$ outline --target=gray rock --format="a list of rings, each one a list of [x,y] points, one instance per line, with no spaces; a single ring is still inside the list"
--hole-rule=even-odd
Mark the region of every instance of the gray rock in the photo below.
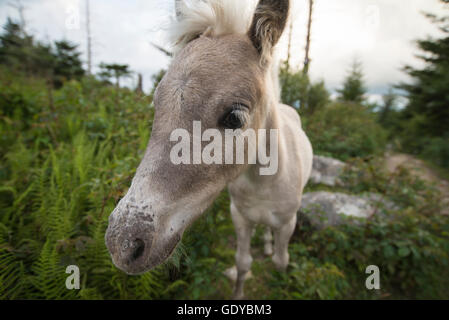
[[[377,208],[379,208],[389,210],[397,210],[399,207],[393,202],[387,199],[383,196],[379,194],[375,193],[368,193],[362,196],[362,197],[368,200],[371,204]]]
[[[314,227],[321,228],[329,226],[335,226],[344,223],[360,224],[366,219],[375,214],[383,214],[384,209],[395,209],[394,203],[385,199],[381,195],[370,193],[362,196],[350,195],[342,193],[336,193],[321,191],[303,194],[302,203],[298,221],[308,220]],[[355,219],[345,219],[350,217]]]
[[[323,184],[329,186],[343,185],[339,177],[343,171],[347,164],[339,160],[331,158],[320,156],[314,156],[313,161],[313,166],[311,175],[310,179],[311,183],[316,184]]]

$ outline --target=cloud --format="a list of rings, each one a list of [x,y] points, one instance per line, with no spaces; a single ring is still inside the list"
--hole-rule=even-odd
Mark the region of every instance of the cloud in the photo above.
[[[365,80],[370,91],[382,86],[384,93],[390,84],[407,81],[407,76],[400,69],[406,64],[420,66],[420,61],[415,58],[417,51],[414,41],[429,35],[438,36],[440,31],[422,15],[422,11],[438,13],[443,13],[443,8],[439,0],[411,0],[406,3],[401,0],[378,0],[374,1],[346,0],[316,0],[313,18],[311,52],[312,62],[310,71],[312,79],[324,79],[328,87],[334,90],[340,86],[350,64],[354,58],[361,60],[364,66]],[[308,1],[302,0],[295,2],[293,9],[294,24],[292,52],[296,65],[301,65],[305,54],[306,25],[308,10]],[[288,34],[284,34],[282,45],[286,52]]]
[[[151,42],[161,42],[162,27],[169,17],[169,10],[167,5],[161,4],[156,1],[134,0],[129,1],[109,0],[91,0],[91,26],[93,42],[93,64],[95,70],[101,62],[129,64],[131,69],[144,75],[144,83],[147,91],[151,86],[151,75],[168,65],[169,59],[152,46]],[[75,0],[22,0],[26,8],[25,15],[27,23],[27,30],[42,41],[49,40],[55,40],[64,38],[74,42],[80,44],[80,50],[84,53],[83,58],[86,62],[87,43],[85,13],[85,1]],[[6,2],[0,2],[0,23],[4,24],[8,16],[18,18],[16,10],[8,6]],[[75,22],[78,17],[79,23]]]
[[[421,62],[414,57],[418,52],[413,41],[430,35],[438,37],[439,31],[420,12],[425,11],[442,14],[443,7],[438,0],[387,0],[316,0],[312,30],[311,58],[312,58],[310,73],[313,80],[324,79],[328,88],[334,90],[339,87],[352,60],[356,57],[363,62],[366,83],[370,93],[378,95],[386,91],[389,85],[408,80],[407,76],[400,70],[406,63],[418,67]],[[94,64],[97,65],[101,62],[113,62],[129,64],[132,69],[143,74],[146,90],[151,86],[150,76],[168,65],[169,59],[156,49],[151,46],[151,42],[163,44],[164,29],[173,11],[173,1],[141,0],[91,0],[91,6]],[[84,0],[22,0],[27,9],[25,13],[28,29],[41,40],[65,38],[80,44],[80,48],[85,54],[86,48],[85,11]],[[295,0],[292,11],[295,19],[291,52],[293,64],[300,67],[304,58],[307,16],[308,9],[306,0]],[[17,17],[17,12],[7,5],[8,1],[0,1],[0,23],[4,24],[8,16]],[[287,32],[280,43],[282,57],[286,58]],[[79,23],[77,28],[73,18],[78,14]]]

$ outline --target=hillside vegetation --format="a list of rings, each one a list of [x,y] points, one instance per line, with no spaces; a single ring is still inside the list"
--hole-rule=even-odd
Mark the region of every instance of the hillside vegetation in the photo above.
[[[222,273],[234,264],[236,238],[229,211],[229,197],[225,189],[208,210],[187,230],[181,243],[165,264],[140,276],[128,276],[113,265],[105,244],[104,237],[109,215],[127,191],[150,138],[154,113],[152,93],[164,74],[163,70],[154,76],[154,88],[148,96],[141,89],[122,88],[120,80],[133,74],[126,64],[101,64],[98,75],[86,75],[76,45],[63,40],[48,44],[38,42],[9,18],[0,40],[0,299],[229,299],[232,293],[232,284]],[[321,190],[359,195],[368,192],[377,193],[395,204],[394,208],[377,208],[375,215],[364,223],[349,223],[318,230],[299,217],[298,226],[289,246],[290,262],[286,273],[277,273],[270,258],[263,256],[263,229],[259,225],[253,238],[253,276],[245,284],[245,294],[251,299],[449,299],[449,221],[446,189],[432,179],[422,180],[405,167],[397,166],[391,171],[384,157],[387,149],[414,154],[432,164],[433,171],[447,177],[449,146],[447,101],[449,54],[448,27],[440,26],[446,37],[417,43],[426,53],[424,70],[406,69],[415,81],[401,86],[408,94],[409,102],[403,109],[398,108],[393,90],[384,96],[384,104],[374,105],[367,100],[361,64],[355,62],[338,92],[338,97],[332,101],[323,81],[312,82],[302,70],[293,69],[285,62],[280,71],[282,101],[296,107],[316,154],[340,159],[348,164],[342,178],[344,186],[307,185],[305,192]],[[380,266],[381,290],[366,290],[366,268],[370,265]],[[79,290],[68,290],[66,267],[74,264],[80,268],[81,281]],[[431,17],[438,24],[447,24],[448,18]]]
[[[152,117],[151,98],[123,89],[106,86],[90,78],[70,81],[53,93],[53,110],[49,106],[49,98],[45,81],[2,68],[0,79],[1,114],[0,221],[0,297],[10,299],[90,299],[229,298],[232,285],[222,272],[234,264],[235,236],[229,213],[229,199],[225,191],[208,211],[187,231],[182,244],[167,264],[141,276],[128,276],[113,266],[104,243],[104,236],[108,216],[127,189],[141,159],[151,132]],[[353,159],[354,154],[373,154],[380,142],[375,137],[383,133],[366,111],[355,111],[353,106],[341,104],[304,119],[312,140],[318,151],[351,159],[354,170],[345,173],[350,185],[343,191],[354,193],[373,191],[385,194],[402,206],[399,210],[391,213],[391,219],[374,218],[366,227],[348,225],[317,231],[306,225],[299,227],[290,245],[291,263],[286,274],[277,273],[270,260],[262,255],[262,237],[259,228],[253,241],[255,261],[252,278],[246,284],[248,298],[300,299],[361,298],[448,298],[449,219],[438,214],[438,192],[402,171],[391,176],[382,170],[378,158]],[[364,289],[366,264],[378,264],[383,271],[381,291],[373,292]],[[72,264],[79,265],[81,273],[81,290],[67,290],[65,286],[65,267]],[[347,131],[340,123],[349,117],[354,123],[353,130]],[[325,122],[328,134],[322,136],[320,128]],[[309,186],[308,190],[320,189],[320,186]],[[371,130],[357,131],[357,126]]]

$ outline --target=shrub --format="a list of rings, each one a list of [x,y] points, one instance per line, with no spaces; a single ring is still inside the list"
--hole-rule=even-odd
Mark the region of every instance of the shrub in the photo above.
[[[424,147],[422,153],[423,157],[430,160],[435,163],[435,164],[444,168],[449,169],[449,134],[443,137],[429,138]]]
[[[129,183],[142,156],[151,131],[152,110],[146,98],[137,96],[125,89],[117,91],[109,87],[97,87],[94,93],[90,90],[91,80],[69,82],[60,90],[54,92],[54,109],[50,109],[46,97],[37,99],[35,81],[17,76],[0,78],[0,92],[3,97],[9,97],[12,90],[22,97],[2,105],[1,128],[5,130],[2,139],[0,175],[1,182],[0,199],[0,298],[19,299],[152,299],[163,295],[162,284],[167,277],[162,268],[137,277],[130,277],[113,266],[104,242],[108,216]],[[65,288],[65,267],[72,264],[79,266],[81,271],[82,291],[70,291]],[[28,116],[22,111],[4,112],[10,110],[31,110]]]
[[[325,155],[344,160],[355,157],[363,157],[374,154],[380,153],[384,150],[386,142],[386,133],[382,127],[377,123],[374,115],[363,106],[352,103],[334,103],[310,116],[303,117],[304,128],[312,143],[315,154]]]
[[[301,114],[312,114],[318,110],[323,108],[330,102],[330,95],[325,86],[324,81],[319,81],[314,84],[302,70],[296,70],[294,71],[288,70],[286,62],[284,62],[281,67],[279,75],[279,79],[281,87],[281,98],[282,102],[293,107],[298,108]]]
[[[150,135],[154,109],[149,106],[152,99],[136,95],[128,90],[101,86],[91,78],[68,82],[54,93],[54,111],[49,108],[46,93],[40,97],[31,78],[0,76],[0,94],[8,91],[8,86],[33,104],[32,118],[24,118],[22,113],[4,113],[0,119],[2,134],[0,176],[0,299],[193,299],[228,299],[232,293],[232,283],[223,275],[223,271],[234,264],[236,238],[229,212],[229,195],[224,191],[210,208],[186,233],[174,255],[164,266],[140,276],[128,276],[113,265],[104,242],[108,216],[127,189],[143,154]],[[401,171],[392,176],[382,170],[383,165],[375,159],[353,159],[344,179],[347,184],[342,191],[356,193],[371,191],[380,193],[399,204],[397,212],[390,212],[389,219],[374,218],[365,226],[346,225],[317,231],[302,224],[289,247],[291,262],[286,273],[277,273],[270,259],[263,256],[263,230],[259,227],[253,240],[253,278],[247,281],[245,288],[248,298],[296,299],[395,298],[448,298],[448,278],[449,227],[448,218],[437,214],[440,201],[431,187]],[[371,114],[358,105],[332,105],[304,120],[316,150],[343,158],[367,154],[380,144],[378,127],[373,125]],[[366,276],[364,269],[368,263],[381,266],[381,293],[369,291],[364,287]],[[72,264],[79,265],[81,274],[81,291],[65,290],[65,267]],[[367,148],[362,144],[371,138],[376,141]],[[339,149],[332,145],[337,139],[342,139]],[[323,138],[327,131],[331,136]]]
[[[381,195],[385,200],[394,201],[396,208],[386,210],[379,207],[376,214],[364,224],[354,224],[346,223],[338,226],[317,230],[300,219],[298,228],[289,247],[291,260],[287,274],[279,274],[273,271],[264,274],[269,291],[266,297],[290,299],[405,299],[447,299],[449,293],[449,217],[441,214],[441,195],[438,190],[412,175],[407,170],[399,170],[393,174],[386,172],[382,157],[368,159],[352,159],[343,175],[344,187],[340,187],[340,192],[357,193],[373,192]],[[381,290],[366,290],[365,281],[368,275],[364,272],[369,265],[377,265],[380,270]]]

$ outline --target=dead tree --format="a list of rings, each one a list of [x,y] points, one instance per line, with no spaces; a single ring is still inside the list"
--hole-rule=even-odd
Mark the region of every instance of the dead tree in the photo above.
[[[90,0],[86,0],[86,23],[87,43],[87,67],[88,75],[92,75],[92,39],[91,35],[90,14]]]
[[[290,71],[291,47],[292,38],[293,26],[293,20],[290,21],[289,30],[288,46],[286,64],[286,69],[288,75]]]
[[[136,89],[136,93],[138,94],[142,94],[143,92],[143,77],[141,73],[138,73],[138,81]]]
[[[311,33],[312,19],[313,10],[314,0],[309,0],[309,14],[307,32],[306,44],[305,53],[304,67],[303,72],[307,75],[309,70],[310,64],[310,59],[309,55],[310,51]]]

